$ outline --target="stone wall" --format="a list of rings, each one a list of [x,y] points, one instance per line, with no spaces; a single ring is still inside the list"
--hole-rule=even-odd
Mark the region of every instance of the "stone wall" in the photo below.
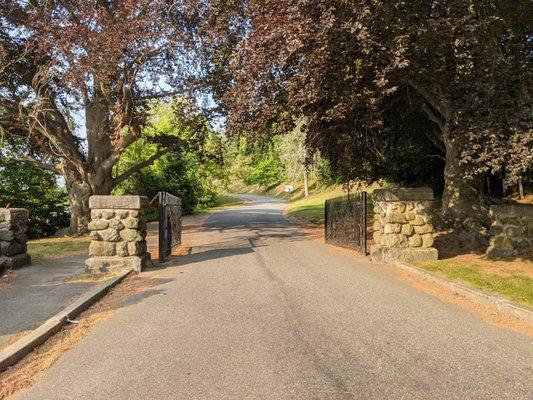
[[[29,214],[28,210],[20,208],[0,208],[0,270],[7,268],[18,268],[32,263],[30,257],[27,253],[27,237],[26,233]]]
[[[373,235],[374,243],[371,249],[371,256],[374,261],[400,261],[435,260],[439,257],[437,251],[433,246],[433,226],[431,222],[431,217],[433,201],[433,191],[429,188],[398,188],[394,189],[376,189],[373,194],[374,212],[374,231]]]
[[[521,255],[531,257],[533,252],[533,205],[496,205],[491,207],[490,211],[491,223],[491,235],[490,244],[486,253],[490,258],[499,259],[511,259]]]
[[[146,236],[146,210],[148,206],[148,199],[143,196],[90,196],[89,205],[91,209],[91,221],[88,226],[92,240],[89,249],[89,257],[86,261],[86,272],[94,274],[112,272],[118,272],[129,269],[139,272],[150,263],[150,255],[147,251]]]

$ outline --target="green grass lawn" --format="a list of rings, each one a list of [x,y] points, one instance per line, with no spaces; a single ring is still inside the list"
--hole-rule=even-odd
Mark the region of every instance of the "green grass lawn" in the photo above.
[[[307,222],[314,224],[322,224],[324,220],[324,206],[325,200],[336,197],[341,196],[347,193],[340,188],[337,187],[320,193],[312,194],[308,197],[294,201],[288,206],[286,211],[288,216]]]
[[[460,282],[482,290],[533,307],[533,262],[524,260],[501,262],[489,260],[483,256],[470,254],[432,262],[416,263],[418,267],[434,272],[451,280]]]
[[[48,238],[28,241],[28,252],[31,256],[33,263],[66,256],[82,253],[88,250],[90,239],[89,237],[77,237],[73,238],[69,237],[62,237],[58,238]]]
[[[346,195],[346,191],[337,186],[324,191],[315,193],[306,198],[302,198],[291,202],[286,211],[289,217],[293,217],[304,222],[319,225],[324,223],[324,212],[325,200]],[[367,208],[371,206],[371,196],[370,193],[367,197]],[[370,188],[366,190],[373,190]]]

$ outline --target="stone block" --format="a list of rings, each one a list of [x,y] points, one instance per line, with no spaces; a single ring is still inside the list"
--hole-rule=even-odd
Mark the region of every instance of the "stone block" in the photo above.
[[[141,255],[147,252],[147,245],[146,241],[141,241],[143,242],[127,242],[127,251],[129,255]]]
[[[512,205],[508,204],[503,205],[495,205],[491,206],[489,214],[492,218],[509,217],[526,217],[533,218],[533,205],[529,204],[514,204]]]
[[[433,231],[433,226],[430,224],[424,224],[426,225],[422,225],[414,226],[415,233],[422,234],[432,233]]]
[[[426,224],[426,219],[421,215],[415,215],[414,219],[413,219],[409,221],[411,225],[416,226],[421,226],[425,224]]]
[[[383,228],[383,233],[386,234],[396,234],[401,232],[401,225],[399,224],[385,224]]]
[[[28,239],[26,233],[23,233],[19,232],[15,234],[15,240],[19,242],[20,243],[26,243]]]
[[[123,226],[128,229],[137,229],[141,227],[141,222],[139,218],[135,218],[131,217],[124,220],[123,221]]]
[[[389,248],[403,248],[408,246],[408,243],[407,238],[405,235],[397,234],[384,234],[381,238],[380,242],[382,246]]]
[[[92,231],[103,230],[108,228],[109,226],[109,221],[108,221],[104,219],[93,219],[88,225],[88,229]]]
[[[11,257],[4,256],[0,256],[0,270],[5,269],[15,269],[23,267],[31,264],[31,258],[29,254],[25,253],[21,254],[18,254]]]
[[[125,229],[121,231],[120,232],[120,236],[122,240],[129,242],[135,242],[144,240],[144,238],[142,235],[142,233],[136,230],[132,229]]]
[[[407,220],[404,214],[400,212],[390,212],[386,214],[385,221],[387,223],[396,223],[403,224],[407,223]]]
[[[517,255],[517,251],[513,249],[506,248],[506,249],[491,246],[487,249],[486,253],[489,258],[494,259],[499,259],[506,260],[515,258]]]
[[[424,234],[420,235],[422,239],[422,247],[424,248],[428,248],[432,246],[434,242],[433,235],[432,233],[426,233],[428,234]]]
[[[498,248],[505,249],[514,249],[515,245],[515,243],[513,239],[509,237],[502,235],[501,235],[494,237],[491,241],[491,245]]]
[[[89,248],[89,257],[100,256],[114,256],[116,253],[116,244],[111,242],[99,241],[91,241]]]
[[[128,250],[128,242],[120,242],[116,243],[116,255],[120,257],[125,257],[129,255]]]
[[[117,210],[116,213],[117,217],[121,219],[125,219],[128,218],[130,212],[127,210]]]
[[[147,267],[152,265],[149,252],[139,256],[115,257],[91,257],[85,261],[86,268],[86,272],[92,274],[99,274],[113,272],[122,272],[131,269],[138,273],[145,269]]]
[[[105,230],[99,231],[97,231],[99,236],[101,240],[109,242],[118,242],[122,239],[121,238],[119,231],[115,229],[110,228]]]
[[[106,209],[108,210],[101,210],[102,212],[102,218],[108,220],[110,220],[115,217],[115,211],[111,209]]]
[[[383,189],[378,189],[374,190],[373,194],[373,198],[374,202],[378,202],[385,201],[383,202],[400,201],[429,201],[433,200],[433,193],[431,188],[425,187],[421,187],[419,188],[405,188]]]
[[[91,210],[91,219],[93,220],[97,219],[101,219],[102,218],[102,214],[101,210]]]
[[[438,259],[438,251],[434,248],[420,248],[412,249],[374,247],[371,250],[371,254],[372,260],[386,262],[392,262],[399,261],[403,262],[424,261],[432,261]]]
[[[422,239],[422,237],[418,234],[414,234],[413,236],[409,237],[408,242],[409,247],[421,247],[423,242]]]
[[[520,237],[524,236],[525,233],[523,228],[519,226],[508,225],[503,227],[503,233],[505,236],[512,237]]]
[[[412,225],[407,223],[408,224],[403,224],[401,227],[401,234],[403,234],[407,236],[409,236],[413,234],[413,230],[414,230]]]
[[[14,232],[10,230],[6,229],[1,229],[0,232],[0,241],[10,241],[14,240]]]
[[[6,256],[11,257],[17,255],[17,254],[26,253],[27,247],[25,243],[25,242],[20,243],[16,241],[3,241],[1,242],[0,243],[0,254]]]
[[[29,212],[27,209],[19,208],[2,208],[0,211],[0,222],[26,222],[29,218]]]
[[[496,221],[491,225],[490,229],[490,233],[493,235],[498,235],[503,233],[503,225],[502,225]]]
[[[382,237],[382,233],[379,231],[374,231],[373,234],[373,238],[374,242],[378,244],[381,243]]]
[[[118,242],[123,239],[121,239],[120,235],[116,229],[105,229],[101,231],[92,231],[89,236],[94,240],[101,240],[105,242]]]
[[[121,218],[116,217],[115,218],[110,220],[109,222],[109,226],[111,229],[120,230],[124,229],[125,226],[120,219]]]
[[[532,239],[529,240],[525,238],[520,238],[522,239],[517,239],[515,243],[515,249],[519,251],[520,252],[522,252],[530,248]]]
[[[147,197],[143,196],[106,196],[99,195],[95,196],[91,196],[89,199],[89,207],[92,209],[115,209],[138,210],[147,208],[149,201]]]

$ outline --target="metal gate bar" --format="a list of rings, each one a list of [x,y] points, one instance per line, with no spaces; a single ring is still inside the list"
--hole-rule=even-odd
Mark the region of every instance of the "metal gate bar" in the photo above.
[[[182,218],[182,204],[181,199],[166,192],[159,192],[158,198],[159,202],[158,212],[159,216],[159,262],[164,262],[165,259],[170,256],[174,247],[181,244]]]
[[[367,223],[366,206],[367,192],[358,192],[335,198],[326,200],[324,213],[325,219],[325,242],[353,249],[367,256],[366,241],[367,243]]]

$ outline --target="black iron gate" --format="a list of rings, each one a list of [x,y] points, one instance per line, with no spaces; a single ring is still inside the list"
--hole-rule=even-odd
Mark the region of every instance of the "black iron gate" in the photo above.
[[[159,192],[158,198],[159,202],[158,215],[159,213],[159,262],[164,262],[165,258],[170,256],[174,247],[181,244],[182,220],[182,204],[181,199],[166,192]]]
[[[325,205],[325,242],[340,246],[354,249],[364,255],[367,255],[366,245],[367,235],[366,192],[349,193],[348,195],[326,200]]]

